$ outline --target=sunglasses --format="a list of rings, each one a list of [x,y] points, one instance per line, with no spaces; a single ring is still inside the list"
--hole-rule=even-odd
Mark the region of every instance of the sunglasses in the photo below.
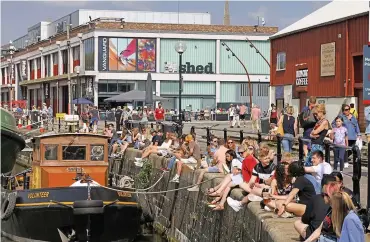
[[[228,144],[233,144],[233,141],[229,141]]]
[[[217,143],[218,141],[219,140],[214,140],[211,142]]]
[[[244,151],[240,152],[238,152],[239,155],[243,155],[244,153]]]
[[[350,109],[349,108],[345,108],[344,111],[349,111]]]

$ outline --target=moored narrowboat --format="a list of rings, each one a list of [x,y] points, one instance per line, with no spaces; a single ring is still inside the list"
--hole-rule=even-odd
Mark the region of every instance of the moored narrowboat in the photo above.
[[[32,170],[26,170],[23,174],[16,174],[22,177],[22,186],[13,185],[17,179],[9,179],[7,184],[2,184],[1,231],[2,235],[16,241],[131,241],[135,239],[140,228],[141,208],[133,191],[109,187],[108,182],[108,142],[106,136],[91,134],[70,134],[43,135],[33,138],[33,157]]]

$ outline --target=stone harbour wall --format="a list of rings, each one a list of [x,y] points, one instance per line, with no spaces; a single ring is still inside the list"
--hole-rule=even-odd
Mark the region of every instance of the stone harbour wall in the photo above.
[[[154,227],[158,233],[165,234],[169,241],[190,242],[217,242],[230,241],[279,242],[298,241],[298,233],[294,231],[293,222],[298,218],[293,218],[289,219],[279,218],[271,212],[267,212],[261,209],[259,203],[253,202],[237,213],[225,203],[225,210],[221,211],[213,211],[207,205],[211,198],[208,198],[205,193],[209,187],[215,186],[222,181],[222,174],[216,174],[206,173],[203,181],[218,177],[201,185],[199,192],[190,192],[185,189],[156,194],[138,194],[140,203],[144,211],[148,212],[154,219]],[[192,185],[199,175],[199,171],[194,171],[186,166],[184,167],[179,184],[170,182],[175,173],[175,169],[166,173],[156,186],[147,192],[166,191]],[[136,188],[139,184],[135,177],[145,178],[143,171],[139,174],[141,169],[135,166],[134,161],[134,157],[141,157],[141,151],[128,149],[125,154],[124,158],[113,162],[113,172],[115,173],[129,176],[134,179],[136,183]],[[148,178],[150,186],[156,182],[160,178],[163,172],[159,169],[166,166],[167,162],[165,158],[155,155],[151,155],[148,161],[152,164]],[[241,200],[243,196],[241,189],[233,189],[231,195],[233,198]]]

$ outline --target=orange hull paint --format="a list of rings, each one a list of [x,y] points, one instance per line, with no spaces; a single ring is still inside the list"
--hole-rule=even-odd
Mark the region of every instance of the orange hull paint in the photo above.
[[[74,178],[76,177],[76,171],[68,171],[68,169],[74,166],[59,166],[57,167],[41,167],[41,177],[42,175],[41,183],[41,187],[44,188],[63,187],[67,187],[71,185],[75,182]],[[89,174],[92,179],[98,183],[105,186],[107,185],[107,171],[108,167],[104,166],[105,167],[99,166],[90,166],[84,167],[82,166],[84,172]]]

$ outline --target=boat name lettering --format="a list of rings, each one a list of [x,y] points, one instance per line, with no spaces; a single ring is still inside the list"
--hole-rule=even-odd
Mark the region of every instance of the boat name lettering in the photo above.
[[[80,167],[68,167],[66,168],[67,172],[72,172],[83,173],[84,171],[84,169]]]
[[[29,193],[28,195],[28,199],[43,198],[48,198],[49,196],[49,192],[39,192],[35,193]]]
[[[117,191],[118,196],[121,197],[131,197],[131,194],[127,192],[119,191]]]

